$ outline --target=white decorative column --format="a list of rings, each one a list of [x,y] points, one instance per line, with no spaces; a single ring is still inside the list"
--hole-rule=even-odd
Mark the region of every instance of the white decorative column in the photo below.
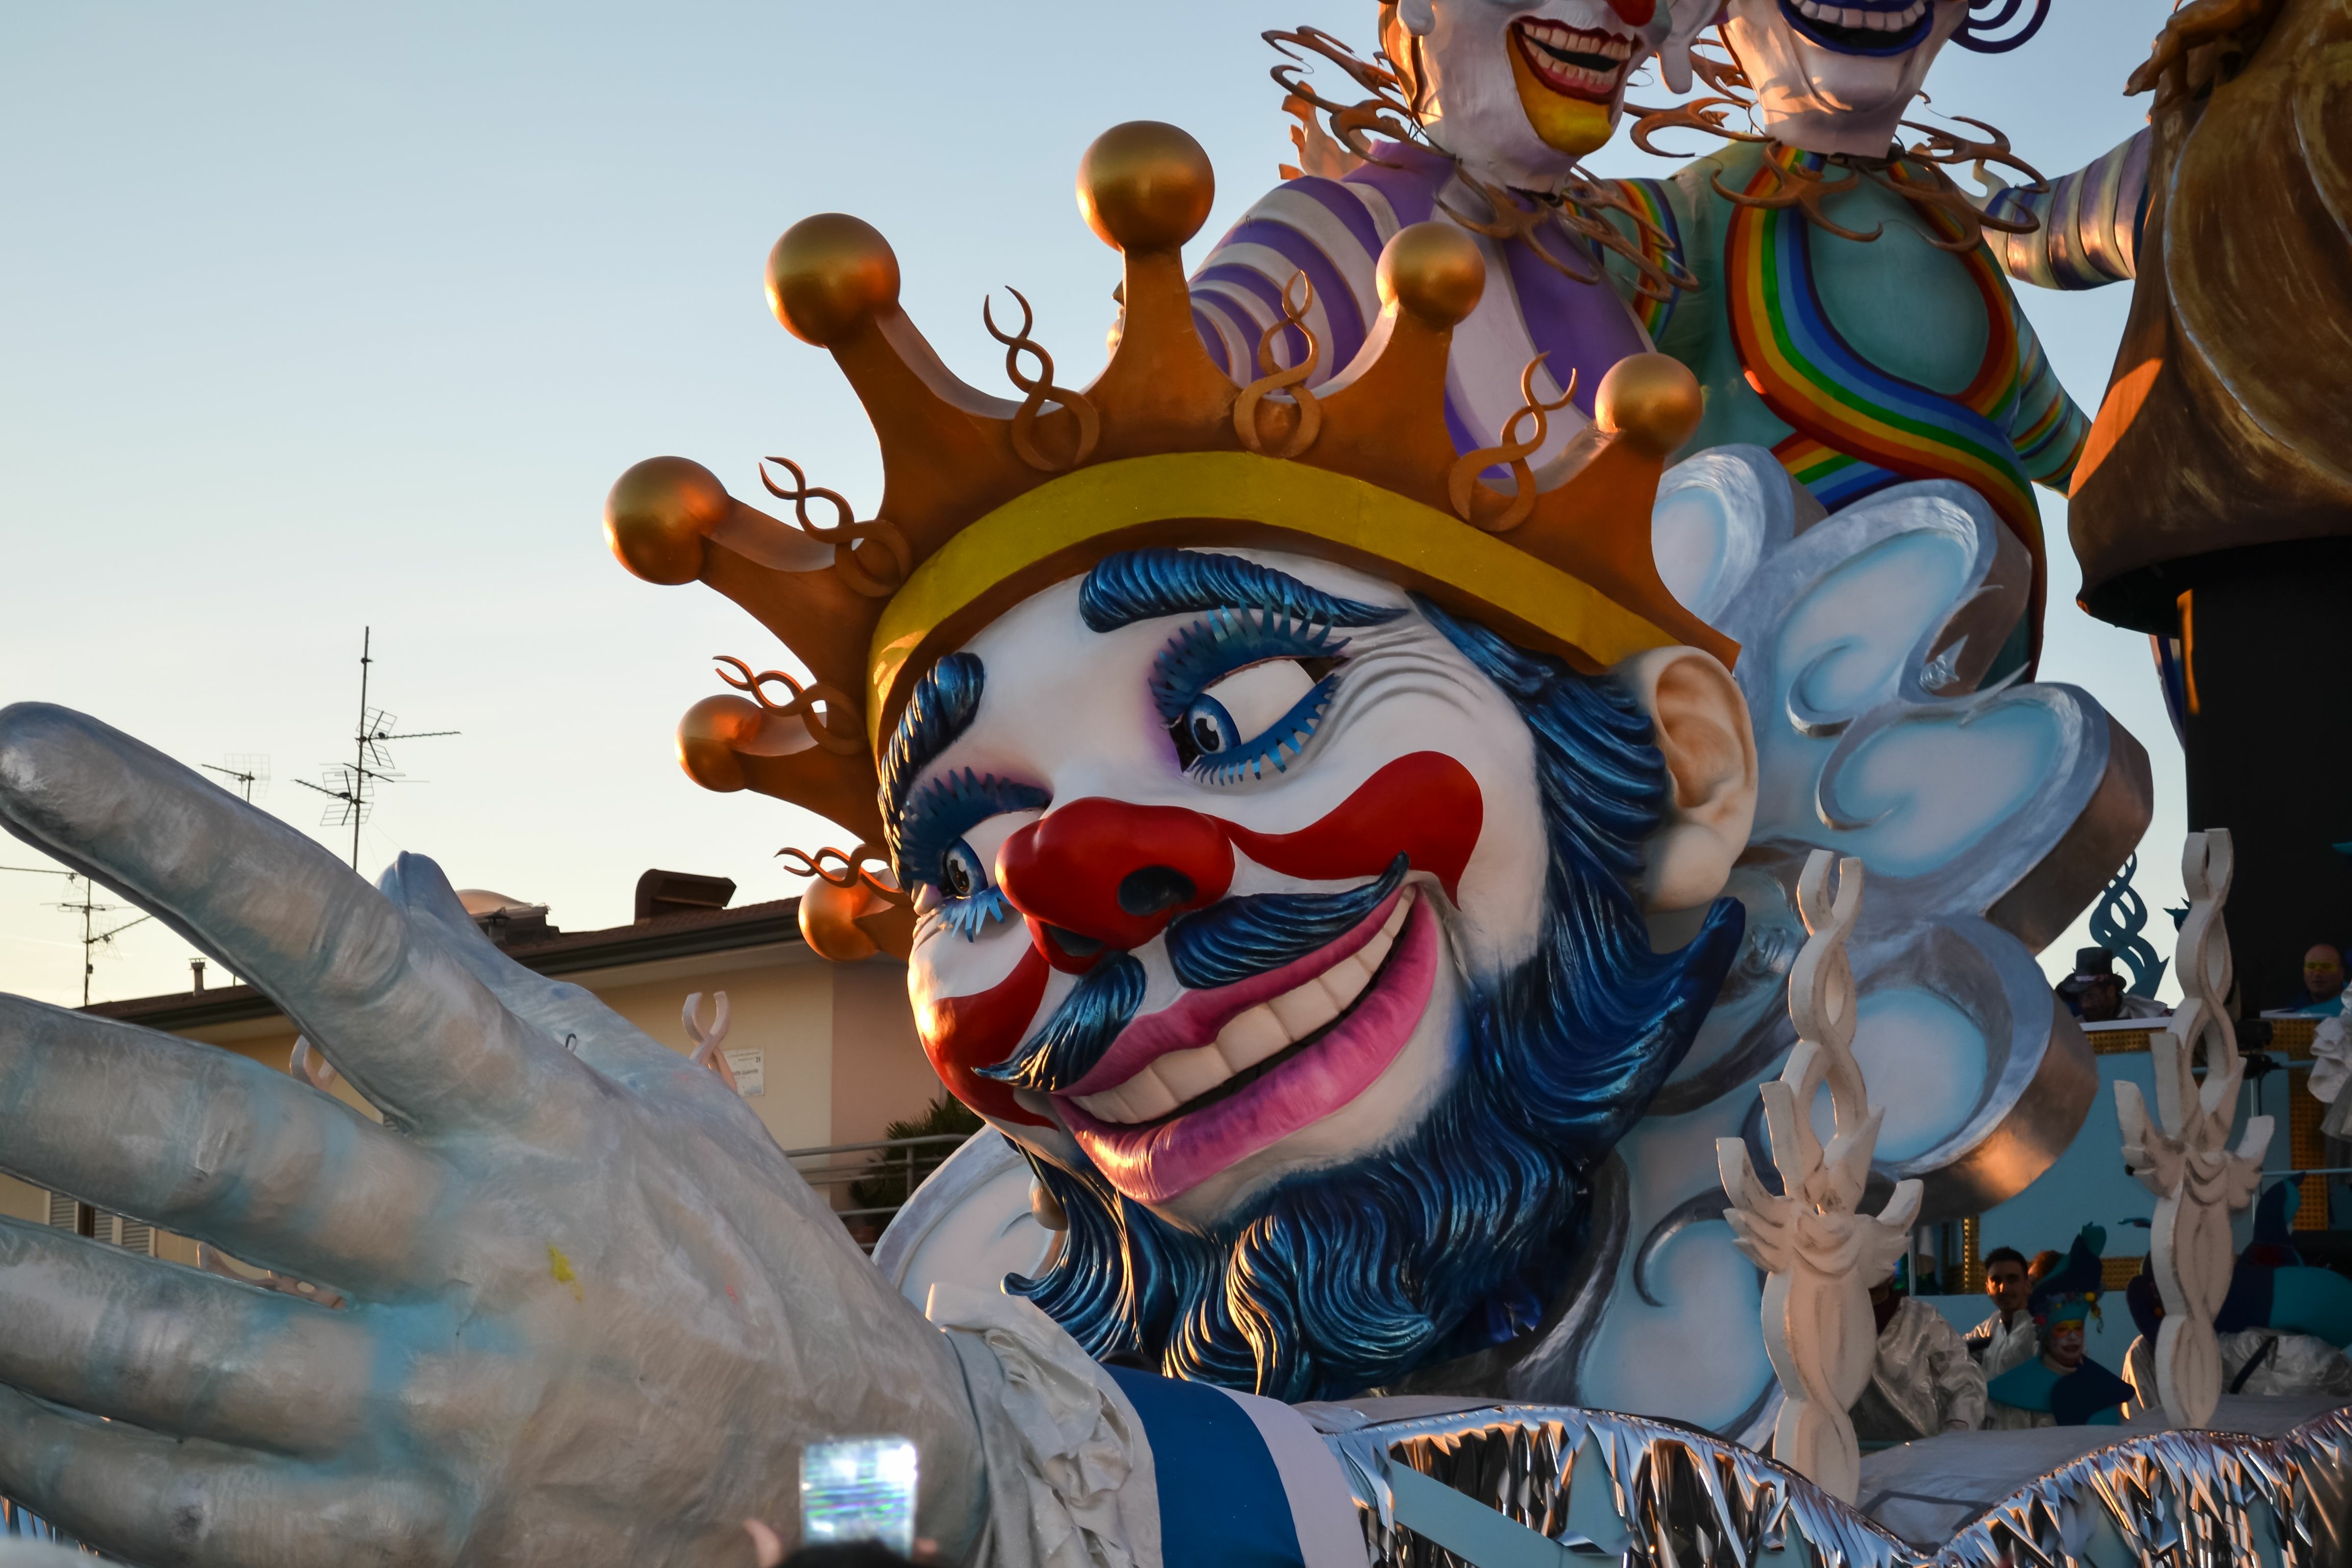
[[[1865,871],[1859,858],[1839,860],[1834,895],[1829,887],[1832,855],[1816,849],[1799,880],[1799,906],[1810,935],[1790,974],[1790,1012],[1799,1037],[1779,1080],[1760,1085],[1773,1163],[1782,1181],[1780,1194],[1763,1186],[1741,1139],[1717,1140],[1718,1167],[1733,1207],[1724,1213],[1743,1252],[1769,1276],[1763,1293],[1761,1321],[1767,1350],[1786,1399],[1775,1427],[1774,1457],[1848,1503],[1857,1496],[1859,1452],[1848,1410],[1869,1384],[1877,1334],[1868,1289],[1888,1277],[1906,1247],[1922,1192],[1918,1180],[1901,1182],[1880,1215],[1859,1213],[1883,1112],[1870,1105],[1863,1075],[1851,1049],[1856,1021],[1856,987],[1844,945],[1858,915]],[[1825,1150],[1813,1131],[1811,1110],[1825,1082],[1833,1111],[1833,1136]]]
[[[2153,1125],[2137,1084],[2116,1084],[2116,1105],[2126,1167],[2158,1196],[2151,1231],[2152,1269],[2166,1310],[2153,1354],[2159,1400],[2168,1418],[2178,1426],[2199,1427],[2210,1422],[2221,1389],[2221,1363],[2212,1322],[2229,1288],[2234,1257],[2229,1216],[2252,1203],[2274,1122],[2269,1116],[2251,1117],[2236,1153],[2225,1147],[2239,1103],[2242,1065],[2226,1005],[2234,973],[2221,913],[2234,868],[2230,836],[2223,828],[2189,835],[2183,855],[2183,879],[2190,900],[2173,963],[2185,994],[2168,1030],[2154,1034],[2151,1044],[2158,1109]],[[2206,1072],[2200,1088],[2192,1070],[2200,1049]]]

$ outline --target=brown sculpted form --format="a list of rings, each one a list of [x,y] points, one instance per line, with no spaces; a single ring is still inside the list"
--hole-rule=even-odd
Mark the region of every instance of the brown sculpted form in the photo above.
[[[2150,190],[2131,315],[2107,393],[2074,479],[2068,526],[2094,613],[2155,631],[2173,595],[2141,569],[2231,548],[2352,534],[2352,6],[2344,0],[2206,0],[2178,14],[2132,87],[2156,86]]]

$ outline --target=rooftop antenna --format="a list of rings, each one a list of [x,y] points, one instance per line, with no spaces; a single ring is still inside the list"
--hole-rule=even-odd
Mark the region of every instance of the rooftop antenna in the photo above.
[[[100,931],[96,916],[123,911],[132,906],[101,902],[96,900],[94,883],[81,873],[56,868],[0,866],[0,871],[57,876],[82,888],[82,897],[77,901],[62,902],[54,907],[82,916],[84,957],[81,1005],[86,1009],[89,1005],[96,947],[110,944],[115,935],[154,918],[146,914]]]
[[[353,763],[327,765],[322,774],[323,785],[296,779],[304,787],[331,797],[320,826],[352,827],[351,867],[359,870],[361,828],[372,812],[375,788],[380,784],[402,781],[386,746],[389,742],[457,735],[456,731],[394,733],[397,719],[386,710],[368,707],[369,668],[372,664],[372,627],[363,628],[359,712]]]
[[[264,754],[227,754],[221,764],[201,763],[201,767],[230,780],[249,805],[255,802],[257,794],[266,795],[270,779],[270,758]]]

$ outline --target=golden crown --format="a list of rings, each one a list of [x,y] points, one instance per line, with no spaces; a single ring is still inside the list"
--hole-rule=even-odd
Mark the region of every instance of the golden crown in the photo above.
[[[1107,368],[1081,392],[1055,384],[1051,357],[1021,329],[1007,333],[982,310],[1021,400],[991,397],[951,374],[899,306],[899,263],[881,234],[856,217],[829,213],[798,222],[773,247],[766,273],[772,309],[795,337],[830,350],[874,422],[887,478],[873,521],[781,458],[789,484],[761,469],[770,493],[793,505],[796,526],[740,501],[702,465],[668,456],[635,464],[612,488],[604,518],[610,547],[630,571],[657,584],[709,583],[751,613],[807,666],[809,680],[727,659],[734,689],[694,705],[677,734],[681,764],[705,788],[757,791],[809,807],[858,837],[859,848],[814,869],[846,888],[883,838],[876,763],[915,683],[933,662],[1018,601],[1118,552],[1143,545],[1258,545],[1367,567],[1517,641],[1595,670],[1650,647],[1689,643],[1730,662],[1738,648],[1680,605],[1659,579],[1651,547],[1651,513],[1664,458],[1692,434],[1702,410],[1696,379],[1664,355],[1639,354],[1613,367],[1597,389],[1594,423],[1541,470],[1529,469],[1552,410],[1522,377],[1524,403],[1491,447],[1457,455],[1444,417],[1450,333],[1478,304],[1486,269],[1472,237],[1443,220],[1402,228],[1379,258],[1380,321],[1351,364],[1311,391],[1315,342],[1298,365],[1277,369],[1273,341],[1286,326],[1304,334],[1307,283],[1298,276],[1259,348],[1260,378],[1239,386],[1212,362],[1196,334],[1180,250],[1210,214],[1214,177],[1202,148],[1178,127],[1141,121],[1112,128],[1087,148],[1077,174],[1077,203],[1093,231],[1123,254],[1122,317]],[[1481,477],[1498,466],[1510,473],[1508,490]]]

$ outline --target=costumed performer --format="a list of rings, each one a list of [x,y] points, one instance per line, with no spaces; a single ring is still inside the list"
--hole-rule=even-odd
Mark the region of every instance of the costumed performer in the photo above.
[[[2102,1226],[2085,1226],[2062,1264],[2038,1281],[2027,1303],[2040,1339],[2040,1354],[1990,1380],[1989,1429],[2005,1430],[2057,1426],[2118,1424],[2122,1405],[2135,1396],[2133,1387],[2084,1354],[2085,1322],[2095,1310],[2102,1286],[2100,1253],[2105,1239]]]
[[[1898,1295],[1887,1280],[1870,1289],[1877,1336],[1871,1382],[1850,1412],[1857,1437],[1867,1444],[1899,1444],[1953,1431],[1973,1430],[1982,1424],[1987,1408],[1987,1377],[1974,1362],[1959,1334],[1936,1308],[1910,1295]]]

